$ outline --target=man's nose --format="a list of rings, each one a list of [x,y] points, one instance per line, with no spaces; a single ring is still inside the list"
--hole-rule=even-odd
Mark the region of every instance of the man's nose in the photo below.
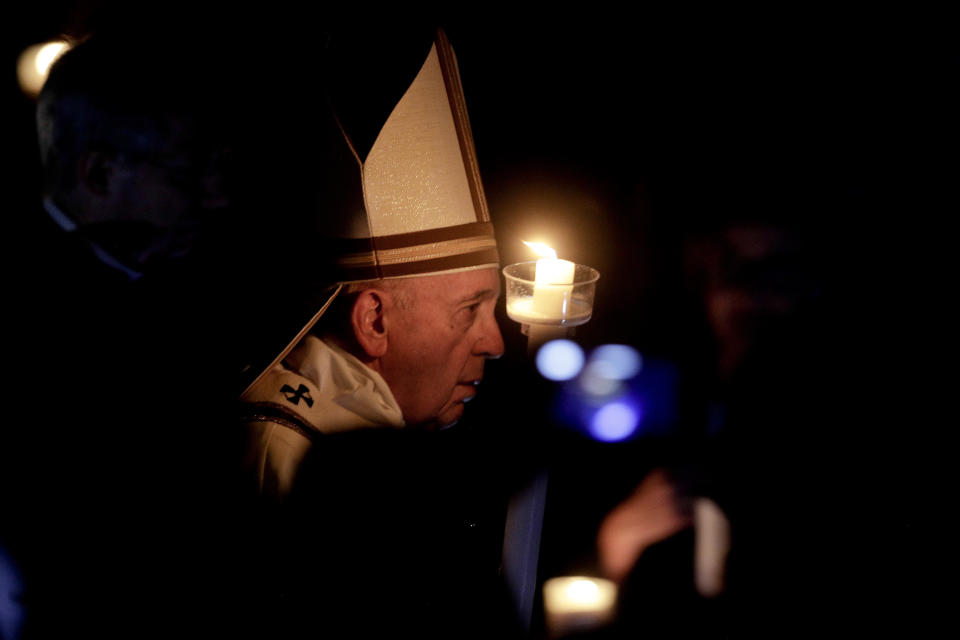
[[[491,315],[486,320],[483,330],[483,334],[477,344],[477,354],[489,359],[496,359],[503,355],[505,348],[500,329],[495,317]]]

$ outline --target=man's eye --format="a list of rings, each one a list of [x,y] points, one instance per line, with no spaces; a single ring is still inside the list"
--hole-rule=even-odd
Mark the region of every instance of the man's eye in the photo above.
[[[460,309],[460,314],[465,317],[471,317],[475,315],[480,306],[480,302],[478,302],[467,306]]]

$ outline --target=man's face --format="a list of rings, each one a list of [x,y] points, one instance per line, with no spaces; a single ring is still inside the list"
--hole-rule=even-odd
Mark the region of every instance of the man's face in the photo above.
[[[381,373],[389,385],[408,424],[430,424],[441,427],[454,424],[464,412],[463,404],[476,395],[476,388],[483,376],[484,360],[501,356],[505,347],[493,312],[500,293],[499,273],[495,268],[449,274],[413,278],[400,284],[399,300],[383,318],[388,337],[387,353],[381,358]]]
[[[208,218],[228,206],[224,168],[215,161],[220,158],[217,152],[202,147],[186,123],[172,120],[168,124],[169,136],[150,153],[122,152],[115,156],[111,168],[109,188],[95,205],[101,226],[89,229],[93,239],[132,266],[143,267],[152,260],[178,257],[188,252],[194,243],[202,225],[208,222]]]

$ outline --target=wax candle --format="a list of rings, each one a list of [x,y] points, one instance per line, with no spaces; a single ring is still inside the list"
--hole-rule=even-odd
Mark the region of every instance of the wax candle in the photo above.
[[[523,242],[543,257],[536,262],[535,280],[532,307],[533,312],[548,318],[562,318],[569,313],[574,279],[575,263],[557,258],[556,252],[551,248],[541,243]]]

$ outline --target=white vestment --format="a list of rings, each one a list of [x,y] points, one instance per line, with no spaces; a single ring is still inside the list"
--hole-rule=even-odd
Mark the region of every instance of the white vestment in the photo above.
[[[245,446],[244,467],[256,477],[258,493],[280,499],[289,494],[302,461],[318,435],[372,427],[403,427],[404,423],[401,410],[381,375],[335,344],[308,334],[290,353],[285,360],[267,373],[245,397],[249,410],[246,417],[247,435]]]

